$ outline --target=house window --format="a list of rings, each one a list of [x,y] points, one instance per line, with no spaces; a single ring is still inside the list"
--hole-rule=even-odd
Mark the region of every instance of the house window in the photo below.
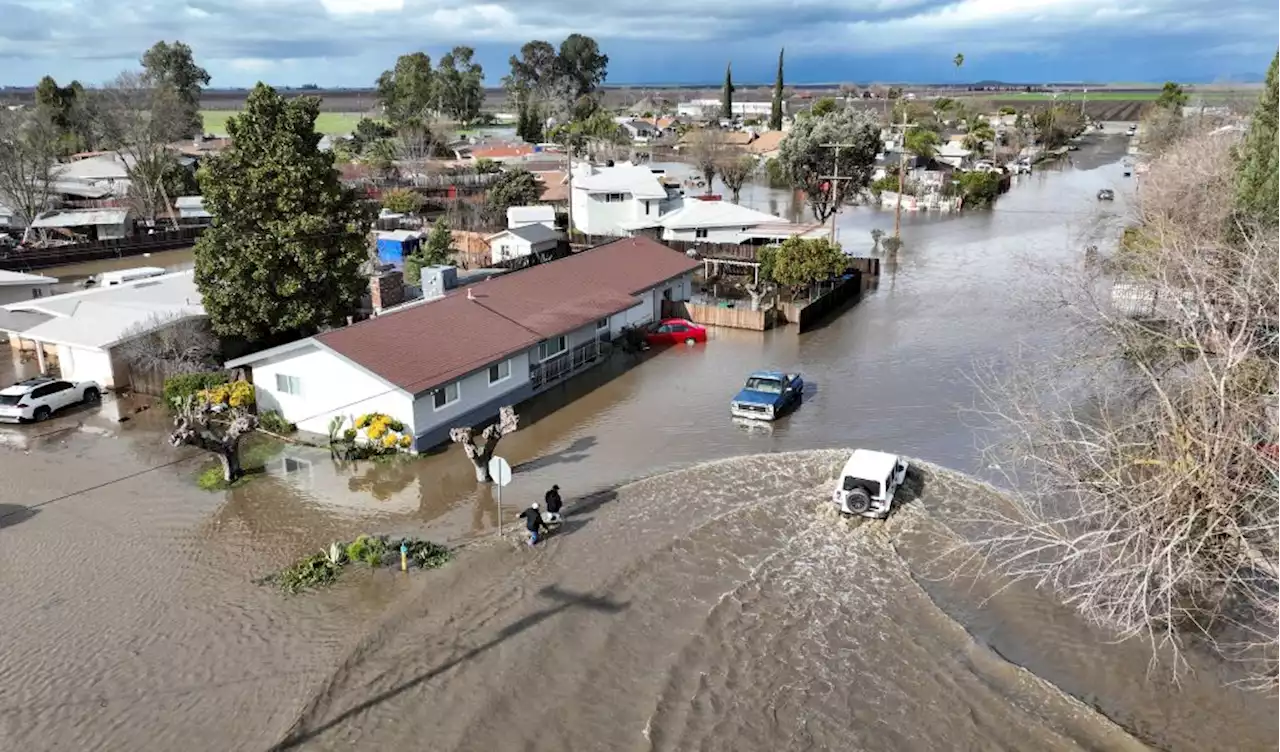
[[[704,239],[708,237],[708,228],[697,228],[695,231],[695,237],[699,239]]]
[[[44,293],[43,288],[37,287],[32,288],[32,298],[39,298],[43,297]]]
[[[511,364],[510,359],[490,366],[488,376],[489,384],[493,385],[506,380],[511,376]]]
[[[458,381],[435,390],[432,394],[434,409],[439,410],[455,403],[460,399],[460,393]]]
[[[285,375],[276,373],[276,389],[279,393],[294,395],[301,395],[301,381],[299,377]]]
[[[646,216],[650,215],[650,202],[645,200],[644,204],[645,214]]]
[[[606,193],[604,200],[608,203],[619,203],[625,201],[625,194],[619,193]]]
[[[599,319],[596,323],[596,327],[597,331],[602,330],[608,329],[610,325],[610,320],[607,316],[606,318]]]
[[[312,468],[312,464],[309,460],[290,457],[283,458],[283,469],[286,474],[290,474],[299,473],[304,471],[310,473]]]
[[[558,336],[539,343],[538,348],[538,355],[539,361],[546,361],[567,351],[567,342],[565,336]]]

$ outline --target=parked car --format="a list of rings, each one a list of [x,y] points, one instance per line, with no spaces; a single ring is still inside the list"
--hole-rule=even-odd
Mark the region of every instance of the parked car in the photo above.
[[[1138,127],[1137,125],[1129,125],[1126,131],[1126,135],[1130,137],[1134,137],[1137,133]]]
[[[101,396],[101,387],[94,381],[73,382],[45,377],[38,377],[15,384],[0,391],[0,421],[17,422],[40,421],[46,420],[59,410],[75,404],[97,402]]]
[[[833,500],[842,513],[882,519],[889,515],[897,492],[906,480],[909,466],[906,460],[896,455],[873,450],[857,449],[852,454],[842,469],[833,492]]]
[[[1115,196],[1114,191],[1110,189],[1100,189],[1097,195],[1097,199],[1101,201],[1107,201],[1114,200]]]
[[[798,405],[802,399],[804,384],[802,377],[799,373],[787,373],[772,371],[758,371],[751,374],[747,379],[744,386],[731,401],[731,416],[738,418],[771,421],[780,417],[789,409]]]
[[[645,334],[646,343],[651,346],[682,343],[691,344],[707,342],[707,333],[706,329],[685,319],[664,319],[650,325]]]

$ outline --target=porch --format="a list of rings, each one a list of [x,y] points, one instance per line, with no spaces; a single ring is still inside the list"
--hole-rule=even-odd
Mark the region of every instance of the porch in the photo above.
[[[535,392],[564,380],[570,376],[584,370],[606,358],[611,351],[612,345],[603,337],[598,337],[579,345],[560,355],[530,367],[530,383]]]

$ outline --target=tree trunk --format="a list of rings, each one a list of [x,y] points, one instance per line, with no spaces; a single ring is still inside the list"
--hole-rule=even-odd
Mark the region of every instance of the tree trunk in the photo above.
[[[223,469],[224,477],[224,481],[229,484],[239,479],[243,476],[243,471],[238,454],[237,448],[233,446],[218,454]]]

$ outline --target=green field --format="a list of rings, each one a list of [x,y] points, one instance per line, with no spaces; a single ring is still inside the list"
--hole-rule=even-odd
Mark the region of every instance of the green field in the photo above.
[[[334,112],[320,112],[316,122],[316,130],[323,134],[343,134],[352,132],[358,122],[364,115],[360,113]],[[202,110],[202,115],[204,122],[204,131],[209,134],[226,135],[226,124],[229,118],[238,114],[237,110]]]
[[[1088,92],[1074,91],[1059,92],[1057,99],[1061,102],[1078,102],[1085,98],[1089,101],[1142,102],[1157,100],[1161,94],[1160,90],[1118,91],[1101,90]],[[1046,92],[1018,92],[973,92],[971,96],[1002,101],[1045,101],[1053,99],[1053,94]],[[1186,92],[1191,99],[1201,98],[1207,101],[1228,99],[1239,96],[1257,96],[1255,91],[1223,89],[1203,90],[1191,89]]]

